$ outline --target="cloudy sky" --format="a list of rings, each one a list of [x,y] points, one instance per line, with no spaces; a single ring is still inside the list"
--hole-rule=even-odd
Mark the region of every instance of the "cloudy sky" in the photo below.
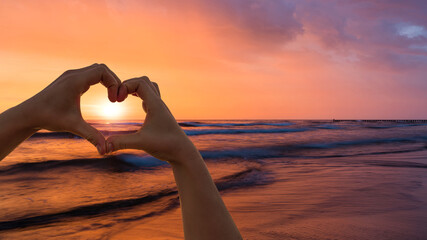
[[[178,119],[230,119],[281,118],[285,119],[378,118],[427,118],[427,1],[423,0],[235,0],[163,0],[49,1],[38,1],[0,0],[0,85],[0,112],[32,96],[68,69],[83,67],[95,62],[107,64],[122,79],[146,75],[159,84],[165,101]],[[100,118],[99,109],[107,101],[105,88],[96,85],[82,97],[82,110],[85,118]],[[122,118],[140,118],[144,116],[139,99],[131,98],[120,105],[125,109]]]

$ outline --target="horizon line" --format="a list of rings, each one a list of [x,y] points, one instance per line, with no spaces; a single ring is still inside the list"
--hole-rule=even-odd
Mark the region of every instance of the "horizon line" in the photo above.
[[[185,119],[176,119],[176,121],[258,121],[262,120],[267,121],[302,121],[306,120],[317,121],[427,121],[427,118],[386,118],[380,119],[382,118],[359,118],[361,119],[353,118],[344,118],[340,119],[330,118],[299,118],[301,119],[295,118],[296,119],[290,118],[246,118],[248,119],[240,118],[235,118],[225,119],[221,118],[215,119],[203,118],[199,118],[191,119],[187,118]],[[142,121],[145,119],[84,119],[87,121]]]

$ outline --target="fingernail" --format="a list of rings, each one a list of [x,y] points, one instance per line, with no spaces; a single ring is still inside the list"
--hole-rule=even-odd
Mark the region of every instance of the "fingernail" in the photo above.
[[[113,152],[114,151],[113,146],[113,144],[112,143],[108,143],[109,152]]]

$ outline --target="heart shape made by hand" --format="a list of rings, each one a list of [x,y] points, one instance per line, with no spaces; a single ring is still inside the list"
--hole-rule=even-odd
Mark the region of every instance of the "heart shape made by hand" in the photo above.
[[[171,112],[161,98],[159,87],[155,82],[151,82],[147,77],[142,77],[124,81],[121,85],[126,89],[126,96],[130,94],[134,95],[142,99],[142,103],[146,116],[141,128],[137,132],[123,135],[116,135],[110,136],[107,140],[107,152],[110,152],[122,149],[140,149],[161,160],[172,162],[180,161],[186,159],[190,156],[200,156],[197,150],[176,121]]]
[[[104,64],[94,64],[84,68],[66,71],[46,88],[25,102],[23,103],[23,107],[32,113],[30,126],[35,129],[45,129],[53,131],[60,131],[71,132],[85,138],[98,148],[99,154],[104,154],[107,152],[105,138],[100,132],[85,121],[81,115],[80,100],[81,96],[94,84],[101,83],[108,89],[108,97],[111,102],[123,101],[127,95],[125,87],[121,85],[120,79]]]
[[[175,119],[161,98],[159,88],[155,82],[151,82],[147,77],[134,78],[122,82],[105,64],[94,64],[84,68],[67,71],[46,88],[25,103],[28,112],[34,112],[36,116],[31,116],[33,128],[60,131],[71,132],[84,138],[96,146],[101,155],[121,149],[129,148],[142,150],[162,160],[172,161],[184,153],[183,149],[189,149],[187,153],[194,154],[194,146],[179,126]],[[106,141],[103,134],[84,120],[81,113],[80,103],[81,97],[91,86],[99,82],[108,89],[108,97],[111,102],[123,102],[129,94],[134,95],[142,99],[142,104],[146,117],[140,130],[132,134],[111,136]]]

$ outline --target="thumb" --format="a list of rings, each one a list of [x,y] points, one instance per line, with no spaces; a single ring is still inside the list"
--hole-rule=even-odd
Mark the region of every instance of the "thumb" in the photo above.
[[[107,143],[109,152],[116,151],[122,149],[140,149],[140,141],[141,143],[140,137],[138,133],[131,133],[133,134],[117,135],[111,136],[107,139]]]
[[[99,153],[99,154],[103,155],[107,152],[106,150],[106,146],[105,137],[97,129],[93,127],[85,121],[83,119],[77,126],[73,132],[82,137],[86,139],[94,145],[97,149]]]

